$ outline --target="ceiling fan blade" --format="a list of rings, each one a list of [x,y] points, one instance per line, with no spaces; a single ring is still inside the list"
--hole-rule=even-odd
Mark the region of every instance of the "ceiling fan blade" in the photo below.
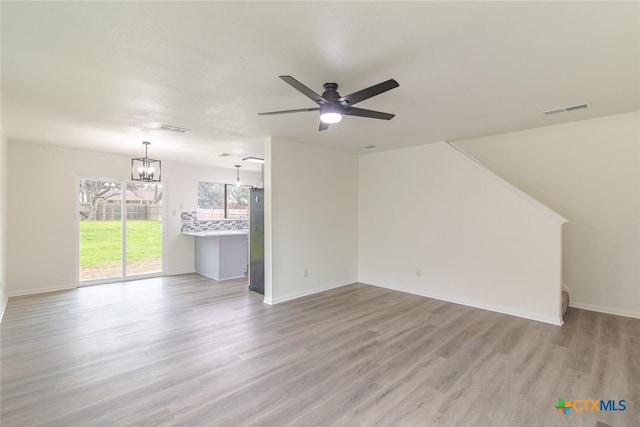
[[[258,113],[258,115],[270,115],[283,114],[301,112],[315,111],[319,111],[319,107],[316,107],[312,108],[308,108],[298,109],[288,110],[278,111],[266,112]]]
[[[324,122],[320,121],[319,127],[319,131],[323,131],[328,129],[329,128],[329,124]]]
[[[328,103],[328,101],[318,94],[291,76],[285,75],[279,76],[282,80],[286,82],[315,102],[321,104]]]
[[[391,120],[396,114],[392,114],[376,111],[359,108],[353,107],[347,107],[343,109],[342,114],[345,115],[357,116],[361,117],[372,118],[387,120]]]
[[[389,79],[389,80],[351,94],[342,97],[338,100],[342,103],[346,102],[351,105],[353,105],[367,99],[392,89],[399,86],[398,82],[393,79]]]

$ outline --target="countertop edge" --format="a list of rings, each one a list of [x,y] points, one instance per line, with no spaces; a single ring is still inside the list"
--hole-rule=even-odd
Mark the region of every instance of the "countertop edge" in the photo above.
[[[215,231],[201,231],[200,232],[194,231],[186,231],[181,232],[182,234],[197,237],[216,237],[237,236],[248,235],[248,230],[225,230]]]

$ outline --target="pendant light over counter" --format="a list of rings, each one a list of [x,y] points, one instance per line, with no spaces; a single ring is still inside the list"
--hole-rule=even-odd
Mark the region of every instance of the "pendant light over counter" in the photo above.
[[[141,158],[132,158],[131,163],[131,181],[154,182],[161,182],[161,162],[162,161],[148,158],[148,146],[152,143],[145,141],[141,142],[145,147],[145,156]]]
[[[238,187],[242,185],[241,180],[240,182],[239,170],[241,166],[242,165],[235,165],[235,166],[237,170],[237,175],[236,184],[235,182],[236,187]]]

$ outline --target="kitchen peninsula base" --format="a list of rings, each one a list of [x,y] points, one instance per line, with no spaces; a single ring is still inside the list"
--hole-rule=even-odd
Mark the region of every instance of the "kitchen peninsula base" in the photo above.
[[[195,269],[197,273],[209,278],[216,280],[224,280],[244,277],[246,275],[248,263],[248,243],[246,230],[242,230],[234,233],[228,232],[217,232],[201,233],[197,232],[189,233],[187,232],[183,233],[195,236]]]

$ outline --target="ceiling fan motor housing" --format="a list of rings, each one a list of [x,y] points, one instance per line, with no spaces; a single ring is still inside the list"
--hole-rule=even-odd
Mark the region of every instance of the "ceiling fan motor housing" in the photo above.
[[[339,101],[340,97],[339,93],[337,91],[338,87],[338,83],[326,83],[322,86],[326,89],[325,90],[322,95],[323,98],[327,101],[331,102],[335,102]]]

